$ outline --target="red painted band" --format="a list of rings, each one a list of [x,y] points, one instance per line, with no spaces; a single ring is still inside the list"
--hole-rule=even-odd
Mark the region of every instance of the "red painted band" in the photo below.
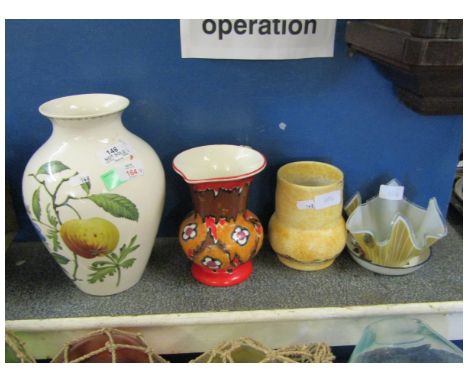
[[[220,287],[224,287],[236,285],[241,283],[248,279],[252,272],[253,268],[251,261],[247,262],[236,267],[231,273],[225,271],[219,270],[215,272],[207,268],[194,263],[192,265],[191,271],[194,278],[199,282],[206,285],[211,286]]]

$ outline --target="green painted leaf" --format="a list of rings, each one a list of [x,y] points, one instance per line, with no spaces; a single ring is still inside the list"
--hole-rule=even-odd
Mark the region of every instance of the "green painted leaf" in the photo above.
[[[128,247],[132,247],[134,244],[137,238],[137,235],[134,235],[131,239],[130,243],[129,243]]]
[[[62,247],[58,238],[58,230],[54,229],[48,229],[46,236],[46,237],[52,241],[52,243],[53,251],[57,251],[62,249]]]
[[[123,252],[122,250],[120,256],[119,260],[119,263],[121,263],[130,253],[134,251],[140,247],[140,245],[135,245],[137,246],[126,248]]]
[[[32,208],[34,215],[39,222],[40,220],[41,215],[40,196],[40,187],[34,191],[32,199]]]
[[[127,245],[125,243],[120,249],[120,254],[118,259],[118,263],[121,264],[130,253],[134,251],[140,247],[140,245],[133,246],[137,238],[137,235],[135,235],[131,240],[127,247]]]
[[[56,160],[45,163],[38,170],[36,174],[37,175],[43,174],[50,175],[69,169],[69,167],[65,165],[61,162]]]
[[[86,193],[88,196],[91,188],[91,184],[88,180],[88,182],[85,182],[80,185],[82,189],[86,192]]]
[[[117,194],[109,193],[105,193],[101,194],[90,195],[86,197],[92,201],[98,206],[115,217],[122,217],[131,220],[138,221],[139,213],[137,208],[135,204],[125,197]]]
[[[90,269],[94,272],[89,275],[88,276],[88,282],[93,284],[97,282],[98,281],[103,282],[107,276],[111,276],[116,272],[116,268],[113,264],[112,266],[102,266],[104,267],[96,266],[97,267],[91,266]]]
[[[68,264],[70,260],[66,257],[57,253],[51,253],[51,254],[54,258],[58,264],[63,265],[64,265]]]
[[[48,203],[46,208],[46,212],[48,221],[52,226],[56,227],[58,223],[58,222],[55,216],[52,215],[50,209],[51,206],[50,203]]]
[[[109,266],[114,266],[115,264],[109,261],[105,261],[106,260],[102,261],[97,261],[93,262],[92,267],[94,269],[96,269],[100,267]]]
[[[136,258],[131,258],[126,260],[120,264],[121,267],[126,269],[131,267],[134,263],[136,260]]]
[[[117,287],[119,285],[120,279],[120,270],[130,268],[136,260],[136,258],[126,259],[129,254],[141,246],[139,245],[134,245],[138,235],[134,235],[130,241],[129,245],[125,244],[121,246],[119,256],[114,253],[106,255],[107,260],[94,261],[89,268],[93,272],[88,275],[88,282],[90,283],[103,282],[106,277],[112,277],[117,271],[118,273]]]

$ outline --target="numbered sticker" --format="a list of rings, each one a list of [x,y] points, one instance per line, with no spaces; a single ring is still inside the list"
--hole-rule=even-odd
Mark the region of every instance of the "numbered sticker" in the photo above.
[[[112,163],[117,162],[129,156],[133,153],[131,146],[127,143],[123,141],[119,140],[116,144],[110,146],[103,151],[98,152],[98,156],[99,156],[103,164],[108,165]]]
[[[135,160],[124,164],[120,166],[116,169],[120,179],[123,181],[126,181],[130,179],[135,177],[144,175],[144,171],[142,163],[139,161]]]
[[[330,207],[341,203],[341,191],[337,190],[338,191],[334,191],[316,196],[315,198],[310,200],[298,201],[296,204],[298,209],[313,209],[318,210]]]
[[[315,204],[315,200],[306,200],[302,201],[297,201],[296,206],[297,204],[297,208],[301,210],[306,209],[314,209]]]
[[[134,160],[122,164],[108,171],[101,175],[101,179],[103,182],[107,190],[110,191],[129,181],[131,179],[140,176],[144,175],[144,170],[143,165],[139,160]]]
[[[379,197],[388,200],[401,200],[403,199],[404,191],[404,186],[403,186],[381,185],[379,191]]]
[[[86,183],[90,183],[90,177],[86,175],[84,175],[78,174],[70,179],[70,185],[74,186],[78,186]]]

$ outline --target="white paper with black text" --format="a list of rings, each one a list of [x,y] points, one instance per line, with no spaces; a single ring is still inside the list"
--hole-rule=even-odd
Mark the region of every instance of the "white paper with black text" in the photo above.
[[[336,20],[300,19],[199,19],[195,20],[180,20],[181,52],[183,58],[245,59],[296,59],[320,57],[333,57]]]

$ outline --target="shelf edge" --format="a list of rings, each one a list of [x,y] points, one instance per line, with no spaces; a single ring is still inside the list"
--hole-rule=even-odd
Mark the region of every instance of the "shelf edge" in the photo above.
[[[15,331],[38,332],[56,330],[75,330],[92,329],[104,327],[154,327],[194,325],[218,325],[238,323],[246,323],[280,321],[299,321],[338,318],[348,319],[352,318],[400,315],[416,315],[461,313],[463,309],[463,301],[449,301],[445,302],[427,302],[404,304],[389,304],[342,307],[331,307],[267,310],[180,313],[143,315],[108,316],[16,320],[5,320],[5,330]]]

